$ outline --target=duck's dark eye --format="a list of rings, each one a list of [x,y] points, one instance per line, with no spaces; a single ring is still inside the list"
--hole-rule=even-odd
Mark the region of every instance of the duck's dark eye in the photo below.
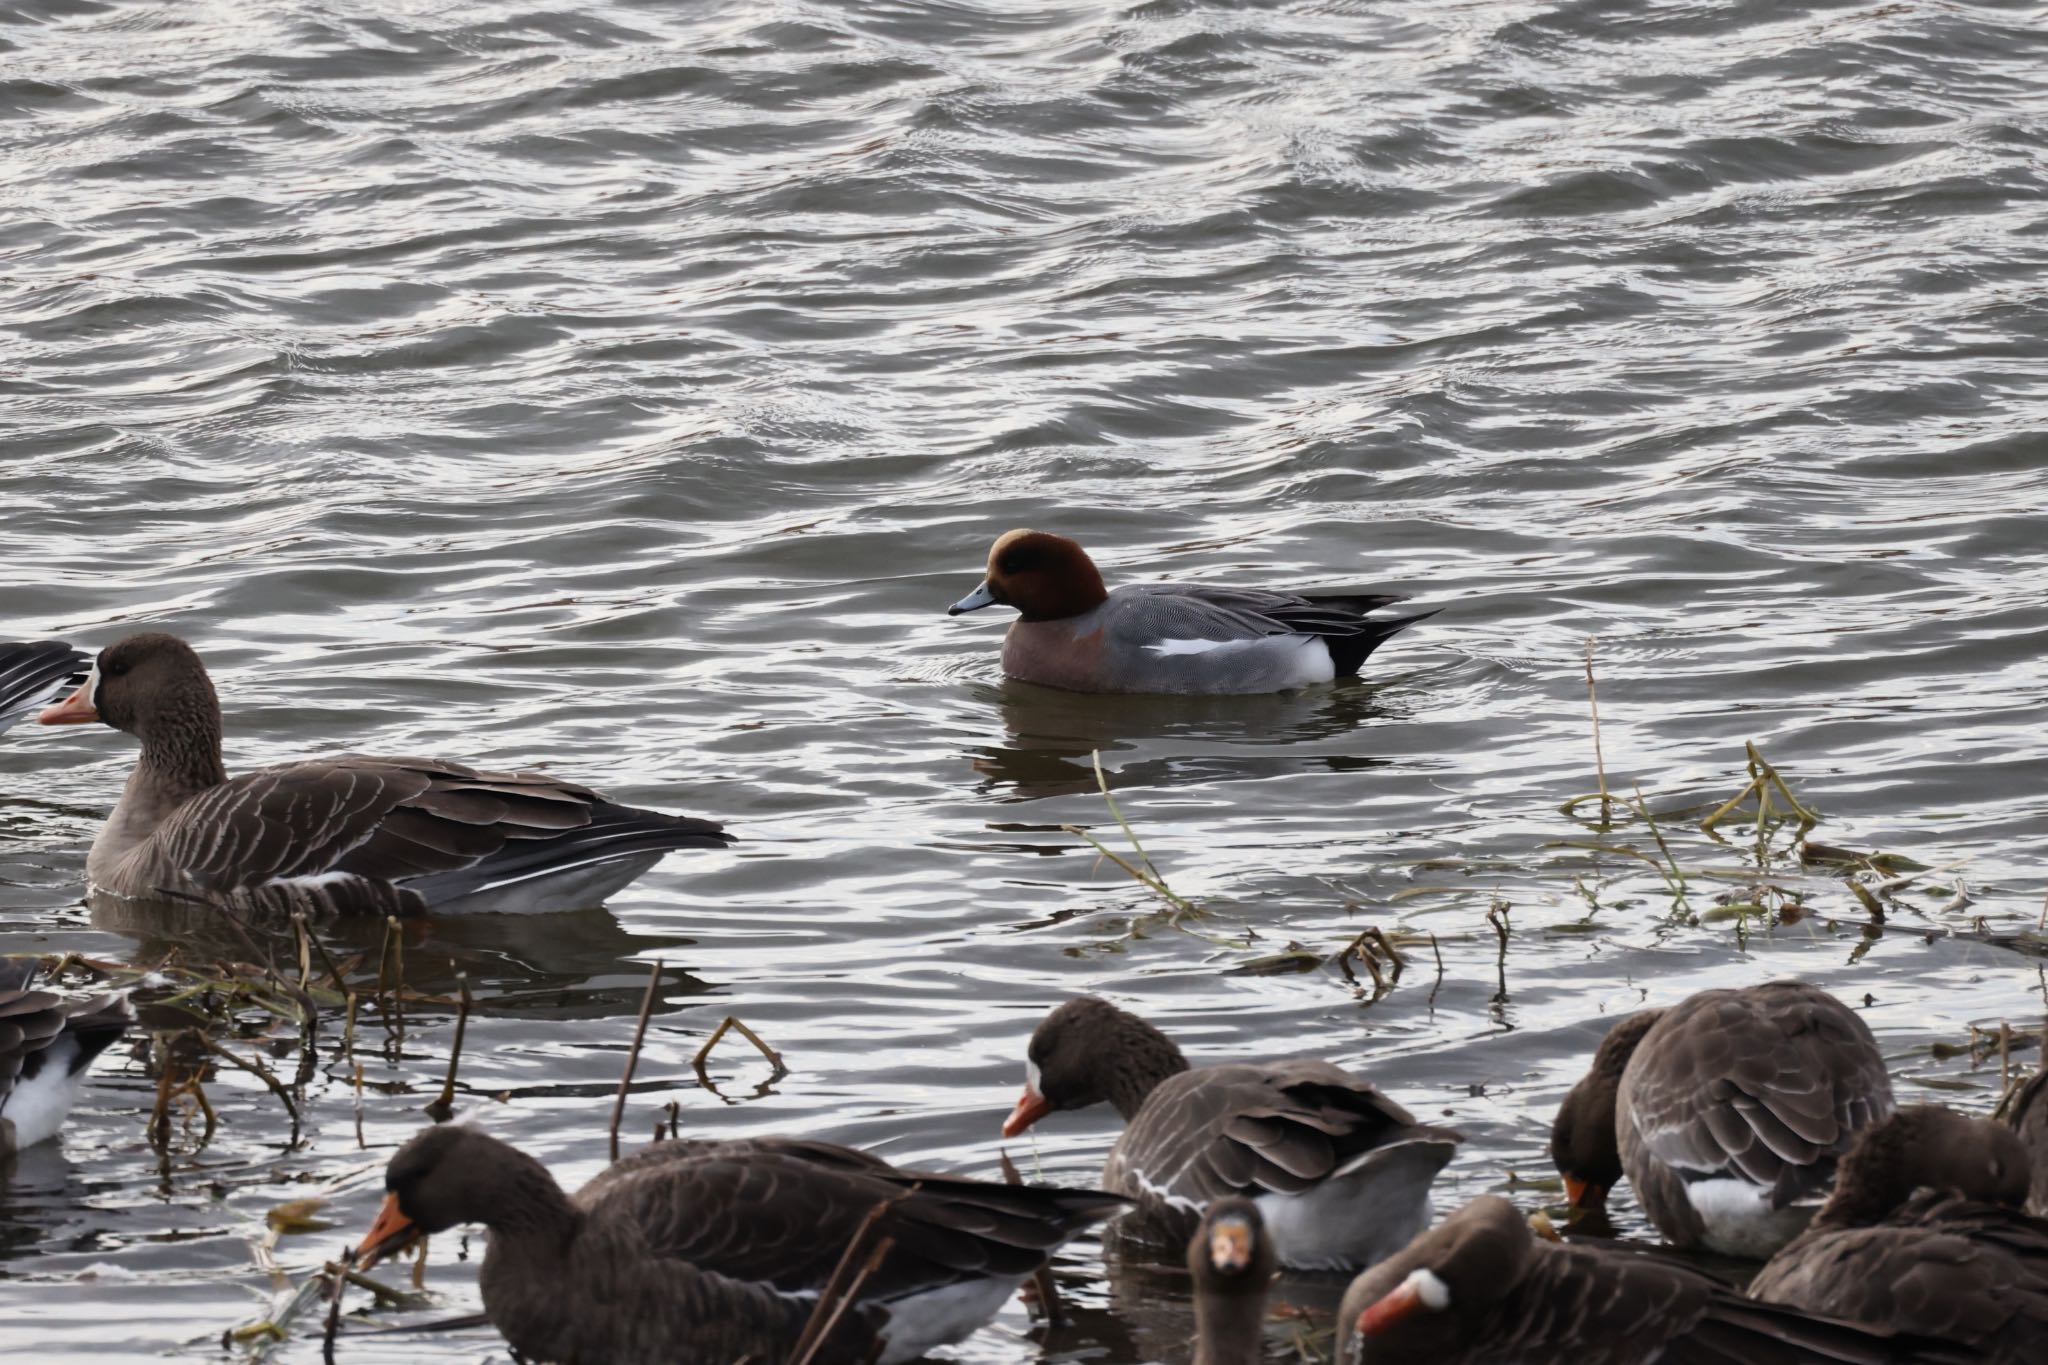
[[[1033,557],[1028,551],[1013,551],[1003,556],[998,563],[998,570],[1005,575],[1014,575],[1027,571],[1032,565]]]

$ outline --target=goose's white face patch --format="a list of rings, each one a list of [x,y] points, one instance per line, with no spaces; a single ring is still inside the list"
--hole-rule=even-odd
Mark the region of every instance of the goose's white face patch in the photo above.
[[[1026,1085],[1028,1090],[1035,1095],[1043,1096],[1040,1071],[1036,1063],[1027,1056],[1026,1061]]]
[[[1428,1268],[1419,1268],[1410,1274],[1403,1287],[1413,1289],[1421,1303],[1432,1312],[1441,1312],[1450,1306],[1451,1296],[1448,1286]]]
[[[82,687],[88,703],[96,710],[100,709],[98,694],[101,678],[97,658],[94,663]]]

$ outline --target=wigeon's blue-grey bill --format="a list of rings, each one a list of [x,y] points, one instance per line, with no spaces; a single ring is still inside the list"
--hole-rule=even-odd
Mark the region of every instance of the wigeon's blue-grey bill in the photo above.
[[[984,581],[971,592],[948,608],[948,616],[955,616],[998,604],[988,582]]]

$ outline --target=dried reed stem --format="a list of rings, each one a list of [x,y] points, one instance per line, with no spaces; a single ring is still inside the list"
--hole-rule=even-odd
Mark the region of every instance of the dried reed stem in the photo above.
[[[621,1124],[629,1090],[657,994],[663,963],[657,959],[651,966],[633,1040],[626,1060],[611,1119],[609,1133],[609,1152],[611,1160],[617,1161],[619,1153],[618,1133]]]
[[[425,1112],[437,1123],[446,1122],[454,1113],[455,1084],[466,1031],[466,1022],[472,1007],[472,1001],[465,974],[457,971],[456,978],[459,995],[458,1010],[453,1041],[443,1088],[438,1098],[425,1107]]]
[[[1588,634],[1585,645],[1585,673],[1588,691],[1601,813],[1603,825],[1611,823],[1611,801],[1604,765],[1604,757],[1595,683],[1594,664],[1596,636]]]

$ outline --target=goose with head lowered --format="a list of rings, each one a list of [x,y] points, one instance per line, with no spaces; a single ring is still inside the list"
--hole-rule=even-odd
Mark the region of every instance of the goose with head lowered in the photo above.
[[[0,959],[0,1156],[54,1138],[77,1101],[91,1063],[125,1033],[135,1017],[125,995],[116,992],[73,1001],[34,987],[38,959]]]
[[[55,698],[65,686],[86,675],[91,659],[60,640],[58,641],[0,642],[0,732],[20,719]]]
[[[2027,1198],[2031,1161],[2018,1136],[2002,1125],[1930,1105],[1913,1105],[1864,1131],[1841,1163],[1832,1193],[1804,1233],[1772,1258],[1750,1285],[1751,1296],[1884,1329],[1936,1338],[1972,1352],[1986,1365],[2038,1365],[2048,1358],[2048,1222],[2019,1211]]]
[[[1396,1255],[1361,1274],[1346,1291],[1338,1317],[1336,1365],[1714,1365],[1964,1365],[1974,1357],[1927,1339],[1899,1337],[1778,1305],[1758,1302],[1664,1253],[1539,1240],[1515,1206],[1496,1196],[1480,1196]]]
[[[1004,604],[1020,612],[1003,641],[1002,666],[1007,675],[1024,681],[1079,692],[1202,695],[1243,695],[1284,691],[1358,674],[1368,656],[1395,633],[1435,613],[1380,618],[1369,614],[1402,598],[1360,591],[1305,594],[1207,584],[1131,583],[1109,590],[1087,552],[1071,538],[1022,528],[1000,536],[989,553],[985,580],[948,609],[951,616]]]
[[[1307,1269],[1357,1269],[1397,1250],[1428,1222],[1430,1185],[1463,1138],[1454,1130],[1423,1125],[1365,1079],[1320,1059],[1298,1058],[1191,1068],[1180,1050],[1160,1029],[1098,997],[1079,997],[1054,1008],[1036,1028],[1028,1046],[1026,1087],[1001,1131],[1012,1138],[1051,1112],[1109,1101],[1126,1122],[1103,1167],[1103,1188],[1136,1199],[1139,1208],[1117,1224],[1119,1236],[1183,1246],[1207,1208],[1220,1199],[1240,1196],[1256,1203],[1281,1265]]]
[[[167,634],[142,634],[103,649],[82,687],[40,716],[43,724],[102,722],[139,738],[141,754],[118,804],[94,841],[87,863],[87,881],[95,892],[139,899],[179,898],[257,909],[410,914],[427,910],[525,912],[589,908],[629,883],[673,849],[724,847],[732,838],[710,821],[621,805],[587,788],[540,773],[484,771],[436,759],[348,754],[267,768],[230,779],[223,766],[221,713],[213,686],[199,657],[185,642]]]
[[[368,1263],[402,1248],[419,1235],[477,1222],[490,1232],[479,1280],[486,1314],[521,1358],[591,1365],[776,1365],[787,1360],[847,1249],[880,1205],[862,1255],[889,1239],[888,1252],[857,1289],[815,1360],[905,1362],[976,1332],[1072,1236],[1124,1207],[1125,1201],[1099,1192],[988,1182],[902,1170],[862,1152],[821,1142],[774,1138],[661,1142],[616,1161],[571,1198],[539,1162],[471,1125],[456,1122],[425,1130],[400,1148],[387,1164],[385,1205],[357,1252]]]
[[[1551,1150],[1575,1212],[1598,1205],[1624,1172],[1649,1220],[1672,1245],[1762,1261],[1799,1234],[1828,1192],[1838,1162],[1860,1130],[1893,1112],[1891,1084],[1871,1031],[1855,1013],[1824,991],[1796,980],[1700,992],[1667,1009],[1642,1011],[1616,1023],[1598,1047],[1588,1074],[1568,1093],[1553,1124]]]

